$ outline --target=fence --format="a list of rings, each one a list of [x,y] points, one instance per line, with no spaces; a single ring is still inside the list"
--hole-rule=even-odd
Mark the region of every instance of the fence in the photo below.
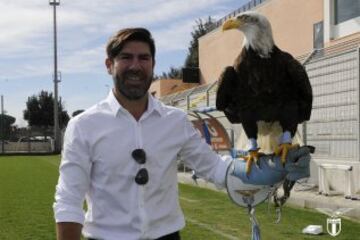
[[[241,13],[247,11],[252,10],[256,7],[264,2],[268,1],[266,0],[250,0],[250,1],[243,5],[237,9],[233,11],[227,15],[220,19],[215,23],[216,27],[218,27],[222,25],[225,21],[236,16]]]
[[[313,108],[311,118],[306,124],[305,138],[308,144],[316,146],[316,156],[320,158],[325,158],[328,160],[359,161],[359,124],[360,126],[359,115],[359,48],[349,50],[336,54],[323,54],[315,55],[305,66],[312,85],[314,96]]]
[[[53,133],[52,132],[52,128],[43,128],[34,127],[30,128],[12,129],[9,135],[6,139],[0,141],[0,154],[9,154],[30,153],[52,153],[54,150],[54,142],[52,137]]]

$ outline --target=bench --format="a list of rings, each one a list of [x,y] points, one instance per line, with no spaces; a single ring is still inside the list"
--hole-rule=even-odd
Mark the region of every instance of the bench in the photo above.
[[[319,178],[319,194],[324,194],[322,195],[328,196],[331,194],[335,194],[339,192],[330,190],[329,184],[327,180],[327,175],[328,171],[326,170],[336,170],[343,171],[344,173],[344,190],[343,192],[346,199],[350,199],[354,196],[354,192],[353,171],[353,167],[352,165],[340,164],[335,164],[321,163],[323,164],[319,164],[319,170],[318,168]]]

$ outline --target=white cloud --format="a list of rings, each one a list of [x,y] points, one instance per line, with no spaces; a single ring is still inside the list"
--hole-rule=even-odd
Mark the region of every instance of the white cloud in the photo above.
[[[59,69],[63,76],[63,81],[60,85],[60,95],[64,97],[69,114],[76,109],[87,107],[99,99],[105,96],[107,90],[105,86],[110,80],[104,70],[105,46],[108,37],[120,28],[134,26],[143,26],[150,29],[155,39],[157,48],[157,67],[162,65],[163,69],[157,69],[158,72],[166,71],[169,67],[174,65],[172,60],[159,57],[163,53],[179,52],[183,51],[185,55],[191,39],[191,35],[197,19],[211,16],[220,18],[229,13],[232,5],[240,4],[246,0],[153,0],[146,1],[142,0],[61,0],[60,5],[57,9],[58,33],[58,57]],[[0,0],[0,28],[2,32],[0,36],[0,94],[6,95],[6,109],[17,118],[17,123],[22,122],[22,113],[27,97],[38,92],[42,89],[52,91],[53,57],[53,12],[48,0]],[[177,59],[177,62],[182,62],[186,59],[181,60]],[[77,89],[76,93],[70,89]]]
[[[27,9],[23,6],[15,7],[17,6],[1,3],[0,4],[0,9],[2,9],[0,17],[0,28],[3,34],[0,35],[0,42],[1,50],[11,47],[16,47],[16,46],[20,49],[24,47],[26,42],[31,39],[33,35],[38,34],[48,25],[48,21],[46,18],[43,10],[34,8]]]
[[[62,70],[85,72],[101,68],[104,56],[104,45],[108,37],[121,27],[132,26],[144,26],[149,28],[153,33],[156,40],[158,53],[177,50],[186,50],[191,38],[190,34],[197,18],[209,16],[209,8],[213,8],[210,12],[217,10],[221,11],[227,1],[213,0],[171,0],[158,0],[146,1],[138,0],[130,1],[94,0],[85,2],[81,0],[62,0],[57,10],[58,18],[58,38],[59,60]],[[0,28],[4,34],[0,34],[0,64],[0,70],[8,76],[14,77],[33,76],[49,74],[53,55],[52,8],[48,5],[48,1],[40,0],[25,0],[0,1],[0,8],[3,12],[0,16]],[[18,66],[16,70],[7,70],[6,61],[18,59]]]
[[[73,73],[80,72],[103,70],[104,46],[108,37],[121,27],[132,26],[146,26],[152,31],[157,44],[157,53],[172,51],[186,51],[191,38],[190,34],[197,18],[202,18],[222,12],[227,13],[226,3],[231,0],[222,1],[218,0],[171,0],[154,0],[150,1],[136,0],[132,1],[118,0],[93,0],[89,1],[77,0],[61,0],[61,5],[57,8],[58,18],[58,49],[59,63],[61,70]],[[0,16],[0,29],[4,32],[0,36],[0,70],[5,78],[17,78],[52,75],[53,45],[52,10],[47,1],[41,0],[7,0],[1,0],[0,5],[2,12]],[[158,62],[168,60],[157,59]]]
[[[75,73],[100,72],[104,72],[104,63],[105,57],[104,46],[99,46],[101,47],[80,50],[68,55],[63,58],[61,63],[61,67],[64,72],[71,73]]]
[[[120,15],[114,15],[113,22],[115,23],[109,24],[109,28],[113,29],[119,26],[135,26],[142,25],[151,26],[152,24],[156,25],[160,25],[164,27],[170,24],[176,20],[183,18],[192,14],[197,14],[207,7],[218,1],[212,0],[200,0],[196,1],[190,0],[174,0],[172,1],[160,1],[156,4],[149,4],[139,8],[129,13],[125,13]]]
[[[193,30],[192,29],[195,23],[191,20],[184,20],[186,21],[181,21],[174,23],[169,24],[166,28],[162,28],[158,30],[152,31],[156,42],[157,47],[160,51],[164,51],[183,50],[187,49],[189,41],[191,40],[191,34],[189,29]]]
[[[0,28],[4,34],[0,34],[0,48],[1,60],[8,57],[11,58],[19,54],[23,55],[35,53],[35,57],[47,50],[52,46],[52,35],[53,27],[51,6],[45,4],[39,5],[39,1],[35,0],[27,1],[23,4],[18,1],[8,1],[0,3],[0,8],[3,12],[0,16]],[[61,19],[58,18],[58,26],[61,22],[62,27],[76,27],[87,22],[87,16],[79,12],[70,10],[63,13],[61,13]],[[29,2],[33,2],[34,4],[30,6]]]

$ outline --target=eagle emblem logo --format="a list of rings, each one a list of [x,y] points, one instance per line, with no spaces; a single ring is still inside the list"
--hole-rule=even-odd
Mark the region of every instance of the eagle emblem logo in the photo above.
[[[327,215],[331,217],[329,218],[327,218],[327,231],[330,235],[334,237],[339,235],[341,231],[341,220],[340,216],[352,210],[352,208],[341,208],[333,210],[334,209],[326,208],[316,208],[318,211]]]

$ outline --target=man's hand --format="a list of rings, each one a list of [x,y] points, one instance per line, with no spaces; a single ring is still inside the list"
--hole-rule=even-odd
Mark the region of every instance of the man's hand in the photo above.
[[[78,223],[68,222],[59,222],[56,227],[57,229],[57,240],[80,240],[81,236],[81,233],[82,225]]]
[[[272,185],[278,183],[286,178],[287,179],[293,181],[310,176],[310,172],[309,165],[311,157],[310,152],[314,149],[311,147],[304,146],[302,147],[290,150],[287,156],[285,167],[283,167],[279,156],[269,155],[264,155],[259,158],[259,166],[253,163],[250,174],[246,175],[246,162],[242,160],[236,159],[234,160],[233,169],[229,169],[231,170],[233,175],[241,179],[244,183],[258,185]]]
[[[297,149],[293,151],[290,151],[287,157],[287,161],[285,165],[285,168],[288,174],[287,174],[286,178],[291,181],[296,181],[300,179],[305,178],[310,176],[310,162],[311,158],[310,153],[312,149],[309,147],[304,146]]]

